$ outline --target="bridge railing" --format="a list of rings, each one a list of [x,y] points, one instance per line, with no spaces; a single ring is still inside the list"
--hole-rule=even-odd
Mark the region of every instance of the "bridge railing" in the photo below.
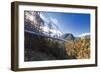
[[[46,38],[50,38],[56,40],[67,42],[65,39],[52,37],[44,34],[42,33],[38,33],[33,31],[25,30],[24,29],[25,32],[36,35],[41,36]]]

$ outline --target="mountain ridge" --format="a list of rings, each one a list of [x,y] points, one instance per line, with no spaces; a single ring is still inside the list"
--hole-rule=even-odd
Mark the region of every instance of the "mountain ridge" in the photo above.
[[[73,40],[81,38],[90,39],[90,35],[89,34],[87,35],[77,37],[75,36],[71,33],[66,33],[62,35],[61,38],[67,40]]]

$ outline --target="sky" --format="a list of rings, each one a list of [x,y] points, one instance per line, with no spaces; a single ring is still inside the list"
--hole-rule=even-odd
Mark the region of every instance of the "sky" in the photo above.
[[[87,35],[90,34],[90,14],[76,13],[68,13],[54,12],[41,12],[41,16],[47,23],[49,19],[50,20],[53,22],[55,23],[53,24],[56,24],[63,33],[71,33],[75,36]]]

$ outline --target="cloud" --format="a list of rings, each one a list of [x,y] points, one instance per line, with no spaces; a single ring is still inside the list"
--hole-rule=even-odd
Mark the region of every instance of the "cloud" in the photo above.
[[[86,35],[90,35],[90,33],[83,33],[79,35],[79,37],[86,36]]]
[[[57,27],[52,24],[53,29],[50,29],[48,26],[48,24],[50,21],[56,25],[58,25],[58,20],[56,18],[50,17],[47,18],[44,14],[41,13],[40,16],[45,22],[47,22],[45,26],[41,27],[42,28],[44,32],[48,33],[51,32],[52,37],[53,35],[57,35],[61,36],[62,35],[62,31],[61,33],[60,31],[55,28]]]
[[[57,19],[53,17],[49,17],[44,14],[46,13],[40,13],[40,16],[44,21],[49,22],[51,21],[52,22],[57,25],[58,24],[58,20]]]
[[[49,20],[41,13],[40,12],[40,16],[45,22],[49,22]]]
[[[58,34],[56,35],[62,35],[62,34],[59,30],[51,29],[50,30],[54,35]]]
[[[42,26],[44,27],[40,27],[42,28],[44,32],[48,33],[51,32],[52,37],[53,35],[57,35],[61,36],[62,34],[63,33],[58,30],[54,29],[50,29],[46,26]]]
[[[48,32],[49,30],[49,28],[45,26],[42,26],[44,27],[40,27],[42,28],[44,32]]]
[[[57,25],[58,24],[58,20],[56,18],[50,17],[50,21],[51,21],[55,24]]]

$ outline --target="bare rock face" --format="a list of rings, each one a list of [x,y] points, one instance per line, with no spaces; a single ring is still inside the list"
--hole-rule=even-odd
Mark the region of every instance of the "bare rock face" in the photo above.
[[[75,40],[75,39],[74,35],[70,33],[67,33],[63,35],[62,38],[68,40]]]

